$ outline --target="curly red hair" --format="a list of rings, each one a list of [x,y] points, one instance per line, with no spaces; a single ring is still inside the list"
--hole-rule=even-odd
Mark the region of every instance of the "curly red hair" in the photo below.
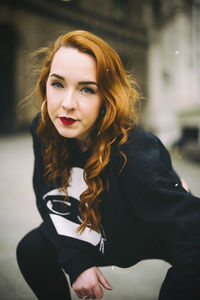
[[[126,163],[126,157],[119,147],[128,140],[128,131],[135,126],[137,116],[135,107],[138,97],[138,93],[133,86],[135,83],[125,71],[122,62],[117,54],[105,41],[91,33],[86,31],[78,30],[66,34],[59,37],[55,42],[53,47],[43,48],[44,51],[39,51],[38,53],[45,52],[45,57],[40,71],[40,75],[34,92],[40,92],[40,98],[44,104],[42,113],[45,123],[41,118],[37,131],[38,134],[46,146],[43,156],[47,180],[52,181],[56,184],[59,177],[62,189],[66,192],[66,199],[68,198],[67,189],[70,179],[70,166],[69,157],[72,141],[59,135],[49,117],[46,102],[46,84],[50,71],[52,61],[55,54],[60,47],[71,47],[88,54],[95,58],[97,71],[97,81],[103,96],[103,117],[100,116],[91,134],[92,136],[90,148],[91,155],[86,164],[84,170],[84,178],[88,187],[80,196],[80,211],[82,222],[79,228],[80,232],[84,231],[89,222],[92,229],[99,231],[101,222],[100,204],[102,199],[102,193],[106,188],[107,182],[103,173],[110,160],[111,150],[111,146],[117,139],[117,145],[120,152],[124,158],[124,163]]]

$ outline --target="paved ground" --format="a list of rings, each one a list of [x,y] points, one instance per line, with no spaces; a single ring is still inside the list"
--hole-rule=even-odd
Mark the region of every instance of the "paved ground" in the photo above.
[[[18,269],[15,256],[15,250],[17,243],[24,234],[36,226],[40,223],[40,217],[35,206],[31,180],[33,160],[31,140],[28,135],[23,135],[14,137],[0,138],[0,164],[1,168],[0,179],[0,194],[1,198],[0,223],[0,300],[8,300],[21,299],[32,300],[36,298],[24,281],[21,274]],[[158,295],[159,288],[169,266],[167,263],[156,260],[149,260],[138,264],[134,267],[127,269],[120,269],[115,267],[101,268],[113,287],[113,292],[105,292],[104,300],[156,300]],[[182,159],[177,153],[174,157],[174,164],[180,175],[185,178],[192,190],[196,195],[200,196],[200,166]],[[73,294],[73,300],[78,299]]]

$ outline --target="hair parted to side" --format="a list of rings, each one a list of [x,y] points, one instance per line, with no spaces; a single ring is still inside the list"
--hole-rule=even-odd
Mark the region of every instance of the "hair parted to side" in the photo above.
[[[80,211],[82,222],[79,228],[79,232],[83,232],[87,225],[91,224],[90,228],[99,231],[101,223],[100,205],[102,194],[106,187],[105,177],[103,173],[110,160],[111,146],[117,139],[117,145],[120,152],[124,158],[124,163],[126,163],[126,158],[120,147],[128,140],[128,131],[136,125],[137,116],[135,106],[138,99],[138,93],[132,85],[136,84],[126,72],[118,55],[109,45],[100,38],[86,31],[79,30],[73,31],[61,36],[57,39],[52,47],[44,48],[45,57],[40,71],[40,75],[35,90],[35,95],[39,92],[42,103],[45,102],[43,106],[43,121],[41,118],[38,126],[37,133],[46,146],[43,156],[46,173],[45,174],[48,181],[57,184],[58,177],[62,188],[66,193],[66,200],[68,197],[67,190],[70,180],[70,164],[69,160],[70,150],[72,146],[72,140],[63,137],[58,133],[50,119],[47,111],[46,98],[46,84],[50,71],[52,61],[55,54],[60,47],[71,47],[76,49],[83,53],[87,53],[95,58],[97,70],[97,81],[103,96],[103,117],[99,116],[97,123],[91,134],[92,134],[90,149],[91,156],[88,160],[84,169],[84,178],[88,187],[80,196]],[[39,49],[38,53],[42,53]]]

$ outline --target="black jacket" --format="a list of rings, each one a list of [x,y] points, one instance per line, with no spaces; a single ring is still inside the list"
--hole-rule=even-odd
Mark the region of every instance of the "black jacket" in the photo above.
[[[45,236],[51,241],[56,248],[61,266],[69,275],[72,283],[81,272],[93,266],[100,266],[115,265],[123,268],[131,266],[144,259],[162,259],[173,265],[168,271],[160,292],[159,300],[195,300],[200,299],[200,199],[187,192],[182,186],[179,178],[173,170],[168,152],[158,138],[139,127],[132,130],[127,143],[121,147],[127,158],[127,163],[122,170],[124,161],[114,144],[111,154],[111,158],[105,172],[109,180],[109,190],[104,193],[101,207],[102,219],[101,233],[95,232],[88,227],[82,235],[75,231],[80,224],[79,207],[79,196],[86,188],[83,176],[83,168],[89,156],[89,152],[81,153],[77,149],[71,154],[70,161],[72,168],[71,182],[68,190],[69,202],[63,204],[64,193],[53,185],[51,186],[46,183],[43,176],[44,172],[42,157],[43,146],[36,134],[39,115],[31,123],[31,131],[33,138],[35,161],[33,184],[39,211],[44,221],[40,227]]]

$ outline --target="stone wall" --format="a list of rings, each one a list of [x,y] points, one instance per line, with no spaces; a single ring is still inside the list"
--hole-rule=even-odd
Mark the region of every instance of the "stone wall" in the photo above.
[[[146,31],[142,22],[138,20],[142,12],[142,8],[139,1],[135,1],[134,6],[132,1],[106,0],[83,0],[67,2],[60,1],[20,0],[16,1],[7,0],[1,1],[0,8],[0,27],[10,26],[15,31],[14,58],[12,65],[12,72],[4,75],[9,79],[8,85],[12,88],[13,92],[12,97],[5,93],[5,102],[8,106],[4,111],[4,123],[0,124],[1,132],[6,133],[26,128],[36,111],[32,100],[16,113],[17,104],[32,91],[35,83],[35,78],[29,57],[29,54],[41,47],[45,46],[51,41],[55,40],[59,35],[72,30],[80,29],[92,31],[107,41],[118,53],[121,57],[126,68],[136,76],[141,85],[144,92],[146,91],[146,62],[147,40]],[[8,72],[7,67],[5,67],[4,73]],[[12,128],[9,120],[13,121]],[[6,57],[8,52],[3,53]],[[8,108],[12,106],[12,111]],[[121,7],[123,9],[120,14]]]

